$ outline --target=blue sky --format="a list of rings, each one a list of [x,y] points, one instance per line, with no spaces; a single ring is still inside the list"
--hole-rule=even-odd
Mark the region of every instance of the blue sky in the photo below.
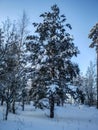
[[[76,46],[78,46],[80,53],[77,58],[74,58],[74,61],[79,64],[79,65],[81,72],[85,73],[89,64],[90,61],[94,61],[95,63],[96,56],[95,49],[91,49],[90,50],[89,45],[91,41],[92,40],[88,39],[88,35],[90,30],[98,21],[98,0],[0,0],[0,22],[5,20],[7,17],[8,16],[11,20],[18,19],[22,14],[23,10],[25,10],[29,17],[31,22],[30,21],[30,25],[32,22],[39,22],[40,20],[39,15],[44,12],[50,10],[50,8],[53,4],[57,4],[59,7],[61,11],[61,14],[65,14],[66,18],[67,18],[67,22],[71,24],[73,29],[72,30],[70,33],[74,36],[74,42]],[[32,28],[33,30],[33,27]]]

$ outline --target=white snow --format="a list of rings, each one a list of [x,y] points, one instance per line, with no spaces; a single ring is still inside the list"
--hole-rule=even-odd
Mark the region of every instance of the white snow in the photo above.
[[[77,88],[77,86],[69,85],[68,84],[68,88],[75,92],[76,92]]]
[[[44,61],[45,63],[48,58],[48,56],[46,55],[44,55],[41,60],[42,64]]]
[[[10,113],[8,117],[8,120],[6,121],[3,120],[3,107],[0,106],[0,130],[98,130],[98,111],[96,108],[92,107],[88,107],[83,105],[79,105],[75,106],[75,105],[68,104],[63,107],[56,107],[55,110],[55,115],[54,119],[50,119],[49,116],[49,110],[46,110],[34,109],[33,105],[26,105],[25,110],[24,112],[21,111],[21,107],[20,109],[18,105],[18,108],[17,113],[18,114],[14,115]]]
[[[48,92],[50,92],[54,93],[55,92],[58,87],[59,89],[59,86],[55,84],[51,84],[50,86],[47,86],[48,90]]]

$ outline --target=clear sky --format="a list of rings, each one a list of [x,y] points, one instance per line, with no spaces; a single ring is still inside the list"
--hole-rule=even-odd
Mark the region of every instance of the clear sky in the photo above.
[[[0,0],[0,22],[5,20],[7,17],[8,16],[11,20],[18,19],[22,14],[24,9],[30,18],[31,23],[30,24],[33,22],[39,22],[40,20],[39,15],[44,12],[50,10],[50,8],[53,4],[57,4],[59,7],[61,11],[61,14],[63,14],[66,16],[67,20],[67,22],[71,24],[73,29],[72,30],[70,33],[74,36],[74,42],[76,46],[78,46],[80,53],[77,58],[74,59],[75,62],[78,63],[80,68],[81,72],[85,73],[89,64],[90,61],[94,61],[95,63],[96,56],[95,49],[91,49],[90,50],[89,45],[91,41],[92,40],[88,39],[88,35],[90,30],[98,21],[98,0]]]

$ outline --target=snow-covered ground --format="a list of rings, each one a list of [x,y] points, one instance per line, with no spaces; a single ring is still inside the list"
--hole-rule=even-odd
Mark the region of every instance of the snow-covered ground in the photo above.
[[[34,109],[32,105],[26,105],[25,111],[23,113],[18,107],[17,113],[18,114],[14,115],[10,113],[7,121],[2,120],[3,118],[4,108],[0,106],[0,130],[98,130],[98,111],[97,109],[93,107],[89,107],[82,105],[77,106],[68,104],[63,107],[56,107],[55,110],[55,117],[54,119],[50,119],[49,116],[49,111],[47,110]]]

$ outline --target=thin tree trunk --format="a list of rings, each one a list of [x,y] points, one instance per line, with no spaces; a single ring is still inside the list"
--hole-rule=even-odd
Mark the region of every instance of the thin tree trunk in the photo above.
[[[96,46],[97,58],[97,79],[96,83],[97,89],[97,110],[98,108],[98,45]]]
[[[51,93],[50,100],[50,118],[54,118],[54,98],[52,94]]]
[[[64,99],[62,99],[61,102],[62,106],[64,106]]]
[[[1,106],[3,106],[4,100],[3,95],[1,98]]]
[[[10,102],[6,101],[6,111],[5,116],[5,120],[9,119],[8,118],[9,107],[9,103]]]
[[[13,100],[12,107],[12,111],[14,115],[16,113],[15,108],[15,100]]]
[[[25,102],[23,98],[22,103],[22,111],[24,111],[24,108]]]

